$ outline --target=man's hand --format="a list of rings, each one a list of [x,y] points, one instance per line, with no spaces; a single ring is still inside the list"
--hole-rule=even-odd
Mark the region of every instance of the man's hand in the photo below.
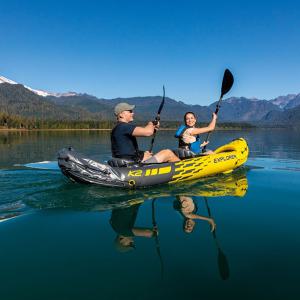
[[[160,124],[160,122],[155,120],[153,121],[151,121],[151,122],[157,131],[158,128],[159,130]]]
[[[152,230],[152,235],[153,237],[157,237],[159,233],[157,226],[156,228],[155,226]]]

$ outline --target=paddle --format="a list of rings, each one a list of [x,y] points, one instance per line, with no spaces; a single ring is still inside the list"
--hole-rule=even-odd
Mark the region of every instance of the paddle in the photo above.
[[[158,230],[157,224],[155,218],[155,204],[156,198],[152,200],[152,217],[153,229],[155,229],[155,238],[156,250],[160,261],[161,271],[161,277],[163,278],[164,271],[164,267],[163,260],[161,255],[159,242],[157,230]]]
[[[163,85],[163,98],[158,110],[157,114],[153,123],[154,123],[155,126],[160,120],[160,114],[163,108],[165,101],[165,88]],[[149,151],[151,153],[152,151],[155,138],[156,134],[156,130],[155,128],[154,132]]]
[[[229,70],[230,69],[226,69],[224,72],[222,83],[221,92],[221,94],[216,106],[215,114],[218,114],[220,108],[220,104],[224,95],[229,92],[234,82],[234,78],[232,74]],[[208,132],[206,137],[205,142],[207,142],[209,138],[210,134],[210,132]],[[206,144],[202,149],[202,153],[206,152]]]
[[[223,280],[227,280],[228,279],[230,274],[228,261],[225,255],[221,249],[219,244],[217,240],[216,234],[216,230],[214,230],[213,233],[213,237],[217,247],[218,251],[218,266],[220,275]],[[206,206],[208,213],[208,214],[211,219],[211,213],[210,209],[208,205],[208,202],[206,197],[204,197]]]

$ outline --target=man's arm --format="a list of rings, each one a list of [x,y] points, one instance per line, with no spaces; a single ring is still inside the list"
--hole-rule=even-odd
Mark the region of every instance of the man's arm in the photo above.
[[[156,234],[158,234],[158,231],[153,229],[145,228],[141,228],[135,227],[137,228],[133,228],[132,231],[134,235],[134,236],[138,236],[143,237],[151,238]]]
[[[143,136],[145,137],[152,136],[154,132],[154,129],[158,127],[157,126],[153,126],[155,125],[151,122],[149,122],[145,127],[141,127],[137,126],[132,133],[133,136]]]

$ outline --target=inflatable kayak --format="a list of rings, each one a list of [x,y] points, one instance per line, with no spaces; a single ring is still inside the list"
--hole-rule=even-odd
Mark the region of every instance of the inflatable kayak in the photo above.
[[[230,174],[229,174],[179,183],[175,185],[161,185],[146,189],[133,189],[129,190],[123,189],[115,189],[103,187],[95,185],[86,185],[84,186],[63,184],[59,187],[54,189],[52,193],[53,199],[49,202],[49,190],[33,195],[24,200],[25,205],[33,209],[68,209],[82,211],[105,211],[119,208],[123,208],[155,199],[159,200],[166,199],[175,199],[179,196],[196,197],[204,197],[217,200],[225,200],[226,197],[234,197],[237,199],[244,197],[246,195],[248,187],[247,176],[247,168],[241,168]],[[1,221],[1,210],[0,212],[0,223]]]
[[[167,183],[171,184],[184,181],[197,179],[223,173],[229,173],[241,166],[247,161],[249,150],[246,142],[243,138],[239,138],[214,150],[214,154],[208,155],[198,155],[196,156],[192,154],[182,155],[182,160],[174,163],[146,164],[130,162],[120,159],[112,159],[105,164],[86,158],[79,154],[71,147],[62,149],[58,153],[58,164],[63,174],[73,181],[81,183],[85,183],[96,184],[104,186],[120,187],[129,188],[144,187]]]

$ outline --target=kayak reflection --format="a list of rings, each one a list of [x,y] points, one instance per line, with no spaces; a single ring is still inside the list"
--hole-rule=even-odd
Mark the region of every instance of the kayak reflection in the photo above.
[[[68,182],[50,189],[43,189],[30,194],[28,198],[25,197],[24,203],[32,208],[44,209],[51,208],[61,208],[74,210],[95,211],[104,211],[131,206],[135,204],[142,203],[146,200],[158,199],[179,196],[187,196],[191,197],[195,196],[218,197],[233,196],[238,197],[242,197],[247,193],[248,184],[246,174],[246,169],[241,169],[229,175],[222,175],[205,179],[175,184],[177,185],[165,185],[154,187],[150,189],[127,190],[113,189],[105,187],[76,185]]]

